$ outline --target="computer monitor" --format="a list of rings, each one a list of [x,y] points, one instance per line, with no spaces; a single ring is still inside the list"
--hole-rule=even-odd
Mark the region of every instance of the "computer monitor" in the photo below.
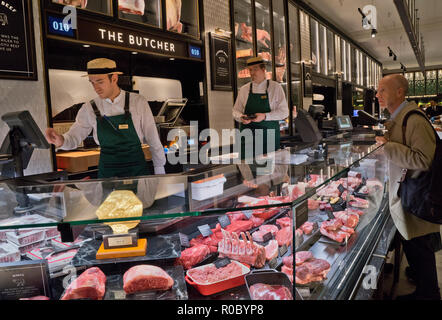
[[[296,130],[300,135],[303,142],[314,142],[319,141],[323,138],[316,123],[310,115],[309,113],[302,109],[300,109],[297,116],[294,121]]]
[[[1,119],[8,124],[10,131],[8,135],[5,138],[0,148],[0,154],[7,156],[8,161],[2,161],[0,165],[0,175],[6,177],[14,178],[15,177],[22,176],[22,170],[27,168],[29,162],[34,148],[41,149],[48,149],[50,146],[43,134],[28,111],[18,111],[4,114]]]
[[[325,107],[326,106],[322,105],[313,104],[312,106],[311,104],[308,111],[310,115],[311,115],[314,120],[316,120],[322,117],[325,113]]]
[[[353,130],[353,126],[350,117],[347,115],[343,115],[345,116],[336,116],[337,128],[338,130],[343,131]]]

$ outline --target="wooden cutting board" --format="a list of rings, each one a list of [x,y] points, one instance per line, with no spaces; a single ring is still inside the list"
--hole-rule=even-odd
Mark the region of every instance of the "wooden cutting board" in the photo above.
[[[76,173],[86,171],[91,167],[97,167],[99,162],[100,150],[92,150],[90,151],[80,151],[62,152],[56,154],[57,168],[66,170],[68,172],[72,173]],[[150,160],[152,159],[149,146],[147,145],[142,145],[142,148],[145,155],[145,160]]]

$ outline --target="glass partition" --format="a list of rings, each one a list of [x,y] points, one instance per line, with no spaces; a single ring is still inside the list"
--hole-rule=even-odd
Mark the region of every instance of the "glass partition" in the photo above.
[[[111,15],[113,14],[112,7],[112,1],[110,0],[97,0],[93,1],[81,0],[74,0],[76,1],[68,0],[53,0],[50,2],[58,4],[74,6],[78,9],[84,10],[107,15]],[[132,5],[132,7],[136,7],[136,5]]]
[[[327,44],[326,28],[323,25],[319,24],[319,39],[320,65],[320,73],[325,75],[327,74],[328,66]]]

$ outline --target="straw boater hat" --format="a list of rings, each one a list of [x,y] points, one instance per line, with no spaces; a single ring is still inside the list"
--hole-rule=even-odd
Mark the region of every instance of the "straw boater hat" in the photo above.
[[[255,65],[264,64],[265,62],[261,56],[257,56],[259,57],[254,57],[247,60],[247,67],[249,67]]]
[[[90,75],[116,74],[123,74],[123,72],[117,71],[117,69],[116,62],[112,60],[104,58],[99,58],[89,61],[87,64],[87,74],[82,76],[82,77],[86,77]]]

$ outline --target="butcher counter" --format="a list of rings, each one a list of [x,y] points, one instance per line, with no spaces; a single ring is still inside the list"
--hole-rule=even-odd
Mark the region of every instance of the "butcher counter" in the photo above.
[[[348,299],[363,295],[365,277],[369,263],[382,238],[386,241],[382,235],[392,228],[388,218],[386,162],[382,147],[375,143],[374,133],[332,136],[318,143],[291,147],[247,161],[237,161],[234,156],[212,159],[212,163],[186,173],[103,180],[44,182],[22,184],[13,180],[1,181],[0,193],[0,268],[35,263],[46,271],[48,285],[10,295],[7,288],[0,288],[0,299],[13,299],[43,296],[57,300],[61,298],[92,299],[98,296],[68,295],[77,284],[74,275],[80,279],[85,270],[100,270],[104,275],[100,299],[137,300],[166,299],[250,300],[256,297],[256,285],[277,285],[292,291],[280,297],[300,299]],[[139,264],[158,267],[173,279],[172,285],[162,289],[141,287],[138,292],[128,292],[124,274]],[[97,254],[105,243],[128,234],[147,243],[142,253],[135,256],[112,256],[104,259]],[[113,194],[126,191],[134,197],[140,214],[130,215],[106,206]],[[122,235],[115,234],[115,225],[131,225]],[[294,277],[293,252],[297,257]],[[98,215],[107,207],[107,216]],[[123,203],[129,203],[125,197]]]

